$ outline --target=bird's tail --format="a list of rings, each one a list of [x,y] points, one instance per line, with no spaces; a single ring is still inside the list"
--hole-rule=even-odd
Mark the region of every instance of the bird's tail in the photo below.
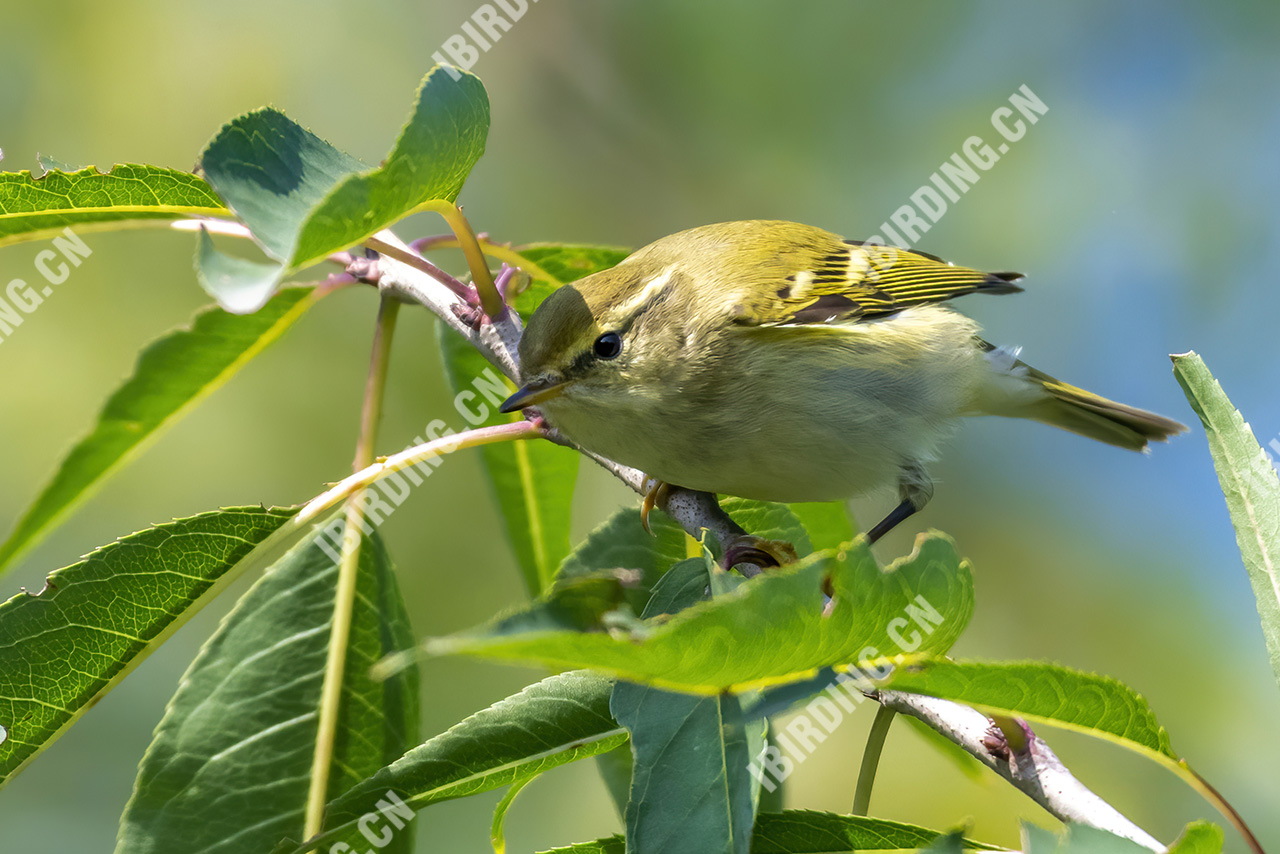
[[[1119,403],[1061,381],[1027,365],[1016,358],[1016,354],[982,342],[992,368],[991,381],[980,391],[976,409],[981,413],[1032,419],[1109,444],[1133,450],[1145,450],[1150,441],[1162,441],[1187,430],[1185,425],[1157,414]]]

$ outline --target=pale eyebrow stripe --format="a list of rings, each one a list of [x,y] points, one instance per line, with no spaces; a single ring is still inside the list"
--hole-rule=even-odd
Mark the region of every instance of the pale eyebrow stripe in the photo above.
[[[616,316],[628,318],[645,304],[659,295],[668,286],[676,268],[673,264],[667,268],[660,274],[649,282],[633,297],[616,310]]]

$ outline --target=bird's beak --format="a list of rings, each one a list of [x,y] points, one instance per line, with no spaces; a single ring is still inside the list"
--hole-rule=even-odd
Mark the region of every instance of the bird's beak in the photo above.
[[[511,413],[553,398],[561,394],[565,386],[564,382],[553,382],[546,380],[537,380],[527,384],[503,402],[499,408],[501,413]]]

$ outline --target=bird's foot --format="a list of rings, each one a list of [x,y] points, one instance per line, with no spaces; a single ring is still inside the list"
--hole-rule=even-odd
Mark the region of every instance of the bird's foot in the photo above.
[[[724,568],[728,569],[741,564],[749,565],[763,569],[785,565],[796,561],[798,556],[793,545],[787,541],[767,539],[748,534],[742,534],[726,543],[722,563]],[[743,572],[749,577],[757,572]]]
[[[663,481],[654,479],[652,485],[644,496],[641,508],[641,522],[647,534],[654,535],[649,523],[649,515],[652,510],[673,486]]]

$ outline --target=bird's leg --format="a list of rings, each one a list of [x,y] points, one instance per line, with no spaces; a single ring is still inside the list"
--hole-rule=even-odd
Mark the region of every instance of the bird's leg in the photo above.
[[[667,483],[650,482],[642,514],[655,505],[668,512],[677,505],[681,517],[695,519],[697,526],[707,530],[721,553],[720,566],[727,571],[736,565],[743,576],[750,577],[759,574],[762,569],[794,562],[797,558],[794,548],[790,543],[778,540],[769,540],[749,534],[720,508],[715,494],[690,490]]]
[[[874,543],[900,523],[923,508],[932,497],[934,489],[932,481],[920,463],[912,461],[903,464],[899,478],[899,489],[900,503],[882,520],[867,533],[868,543]]]

